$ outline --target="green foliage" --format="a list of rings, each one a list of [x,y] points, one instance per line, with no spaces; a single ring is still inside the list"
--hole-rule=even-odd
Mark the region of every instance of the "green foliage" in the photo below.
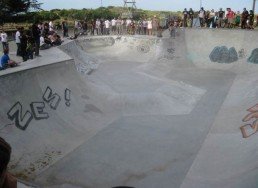
[[[0,6],[3,1],[10,3],[10,7],[16,8],[15,7],[13,2],[21,2],[25,3],[25,1],[28,3],[24,9],[20,8],[16,10],[16,14],[12,14],[12,16],[9,16],[9,19],[4,21],[17,23],[18,22],[25,22],[46,21],[50,21],[61,22],[62,20],[66,20],[71,21],[72,24],[74,20],[85,20],[89,21],[93,19],[101,18],[106,19],[118,18],[125,11],[123,7],[116,7],[112,6],[106,7],[100,7],[96,9],[88,9],[84,8],[79,10],[77,9],[53,9],[49,11],[42,10],[37,12],[29,12],[30,8],[35,8],[35,7],[39,9],[40,4],[37,3],[37,0],[0,0]],[[167,11],[151,11],[147,10],[137,9],[134,14],[134,19],[149,18],[154,16],[161,17],[167,16],[172,14],[175,15],[174,13]],[[14,9],[8,8],[12,11]],[[0,16],[0,20],[1,18],[3,16]]]
[[[40,9],[40,3],[37,2],[37,0],[1,0],[0,3],[0,24],[2,24],[6,22],[10,22],[14,21],[19,20],[23,17],[25,17],[25,14],[29,12],[32,9]]]
[[[55,20],[60,19],[60,16],[54,11],[42,11],[37,14],[37,15],[39,19],[39,20],[46,21]]]

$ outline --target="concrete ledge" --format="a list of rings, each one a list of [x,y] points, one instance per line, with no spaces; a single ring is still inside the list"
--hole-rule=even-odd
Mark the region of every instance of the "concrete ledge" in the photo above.
[[[3,76],[9,74],[16,73],[22,71],[39,67],[57,63],[66,61],[67,60],[72,60],[72,58],[65,53],[60,50],[60,49],[56,47],[52,47],[51,49],[45,50],[40,51],[40,53],[41,57],[36,57],[35,59],[26,61],[27,62],[21,62],[19,66],[14,68],[9,68],[5,70],[0,71],[0,76]]]

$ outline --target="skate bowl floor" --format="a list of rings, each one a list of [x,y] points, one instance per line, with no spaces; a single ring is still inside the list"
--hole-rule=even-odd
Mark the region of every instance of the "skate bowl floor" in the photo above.
[[[258,49],[258,34],[254,31],[199,29],[177,29],[174,38],[170,38],[168,31],[164,32],[162,38],[143,36],[108,36],[80,37],[75,40],[67,40],[62,46],[41,52],[41,57],[18,67],[0,72],[1,92],[0,135],[12,145],[12,158],[8,169],[21,180],[40,187],[59,188],[109,188],[119,186],[129,186],[137,188],[159,188],[163,187],[184,188],[254,188],[258,186],[258,120]]]

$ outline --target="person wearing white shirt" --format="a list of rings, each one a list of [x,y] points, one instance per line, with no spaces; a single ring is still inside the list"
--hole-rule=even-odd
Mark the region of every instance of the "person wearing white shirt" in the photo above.
[[[49,24],[49,31],[54,31],[54,25],[52,21],[50,21]]]
[[[8,37],[6,32],[3,30],[2,29],[1,36],[1,40],[3,48],[3,50],[7,48],[8,48],[7,37]]]
[[[20,32],[20,28],[17,28],[17,30],[15,36],[15,41],[17,46],[17,50],[16,54],[17,56],[21,56],[21,49],[20,44],[21,46],[20,36],[21,36]]]
[[[216,15],[214,11],[214,9],[212,9],[209,15],[209,23],[210,23],[209,27],[211,28],[215,27],[216,19]]]
[[[50,44],[46,44],[45,41],[45,39],[42,34],[40,37],[40,50],[43,50],[48,49],[52,46]]]
[[[116,22],[117,22],[116,18],[115,18],[111,20],[112,31],[113,35],[116,31]]]
[[[97,19],[95,25],[96,31],[98,36],[99,35],[101,34],[101,23],[99,19]]]
[[[105,28],[105,34],[108,35],[110,34],[110,22],[111,21],[107,20],[104,22]]]
[[[147,22],[147,27],[148,35],[152,35],[152,21],[149,17],[149,20]]]
[[[146,17],[143,21],[143,34],[146,35],[147,33],[147,29],[148,23]]]
[[[121,35],[122,33],[122,21],[119,17],[116,22],[116,30],[118,35]]]
[[[204,9],[202,6],[199,12],[199,18],[201,27],[204,27],[205,22],[204,24],[205,21],[204,18],[205,20],[205,14],[206,14]]]
[[[128,18],[126,21],[126,27],[127,33],[129,33],[131,22],[132,22],[131,19]]]

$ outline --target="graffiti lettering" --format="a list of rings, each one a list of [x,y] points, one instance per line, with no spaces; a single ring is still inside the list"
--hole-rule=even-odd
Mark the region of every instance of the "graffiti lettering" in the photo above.
[[[56,110],[61,100],[61,98],[58,94],[54,93],[56,94],[52,94],[52,89],[49,87],[47,87],[44,94],[43,93],[43,97],[42,97],[45,102],[49,104],[49,105],[52,109]]]
[[[44,111],[46,102],[49,105],[51,109],[56,110],[59,105],[61,98],[57,93],[53,93],[52,89],[49,87],[47,87],[42,97],[43,101],[37,102],[32,102],[30,105],[30,110],[32,111],[26,111],[25,115],[24,113],[23,115],[23,108],[20,102],[16,102],[7,113],[8,119],[15,122],[15,126],[21,130],[25,131],[33,119],[33,118],[38,121],[39,120],[47,119],[49,118],[49,114],[48,113]],[[64,93],[65,105],[70,108],[71,102],[71,90],[70,90],[66,88]]]
[[[13,121],[14,119],[16,127],[22,130],[26,130],[26,129],[31,121],[32,121],[33,117],[31,113],[32,112],[26,111],[26,112],[23,116],[22,113],[22,106],[20,102],[16,102],[7,113],[9,119]]]
[[[65,96],[66,104],[65,102],[66,106],[70,107],[70,105],[71,97],[70,99],[71,92],[72,91],[66,88],[65,91]]]
[[[257,104],[252,107],[246,110],[251,113],[249,113],[249,114],[244,117],[242,121],[245,122],[251,121],[253,120],[253,122],[251,123],[246,124],[240,127],[240,128],[243,138],[247,138],[253,135],[258,132],[258,104]],[[252,119],[256,119],[254,120]]]
[[[37,120],[48,119],[49,117],[48,113],[47,113],[43,111],[45,107],[45,103],[43,102],[32,102],[30,105],[33,115],[36,121]]]

